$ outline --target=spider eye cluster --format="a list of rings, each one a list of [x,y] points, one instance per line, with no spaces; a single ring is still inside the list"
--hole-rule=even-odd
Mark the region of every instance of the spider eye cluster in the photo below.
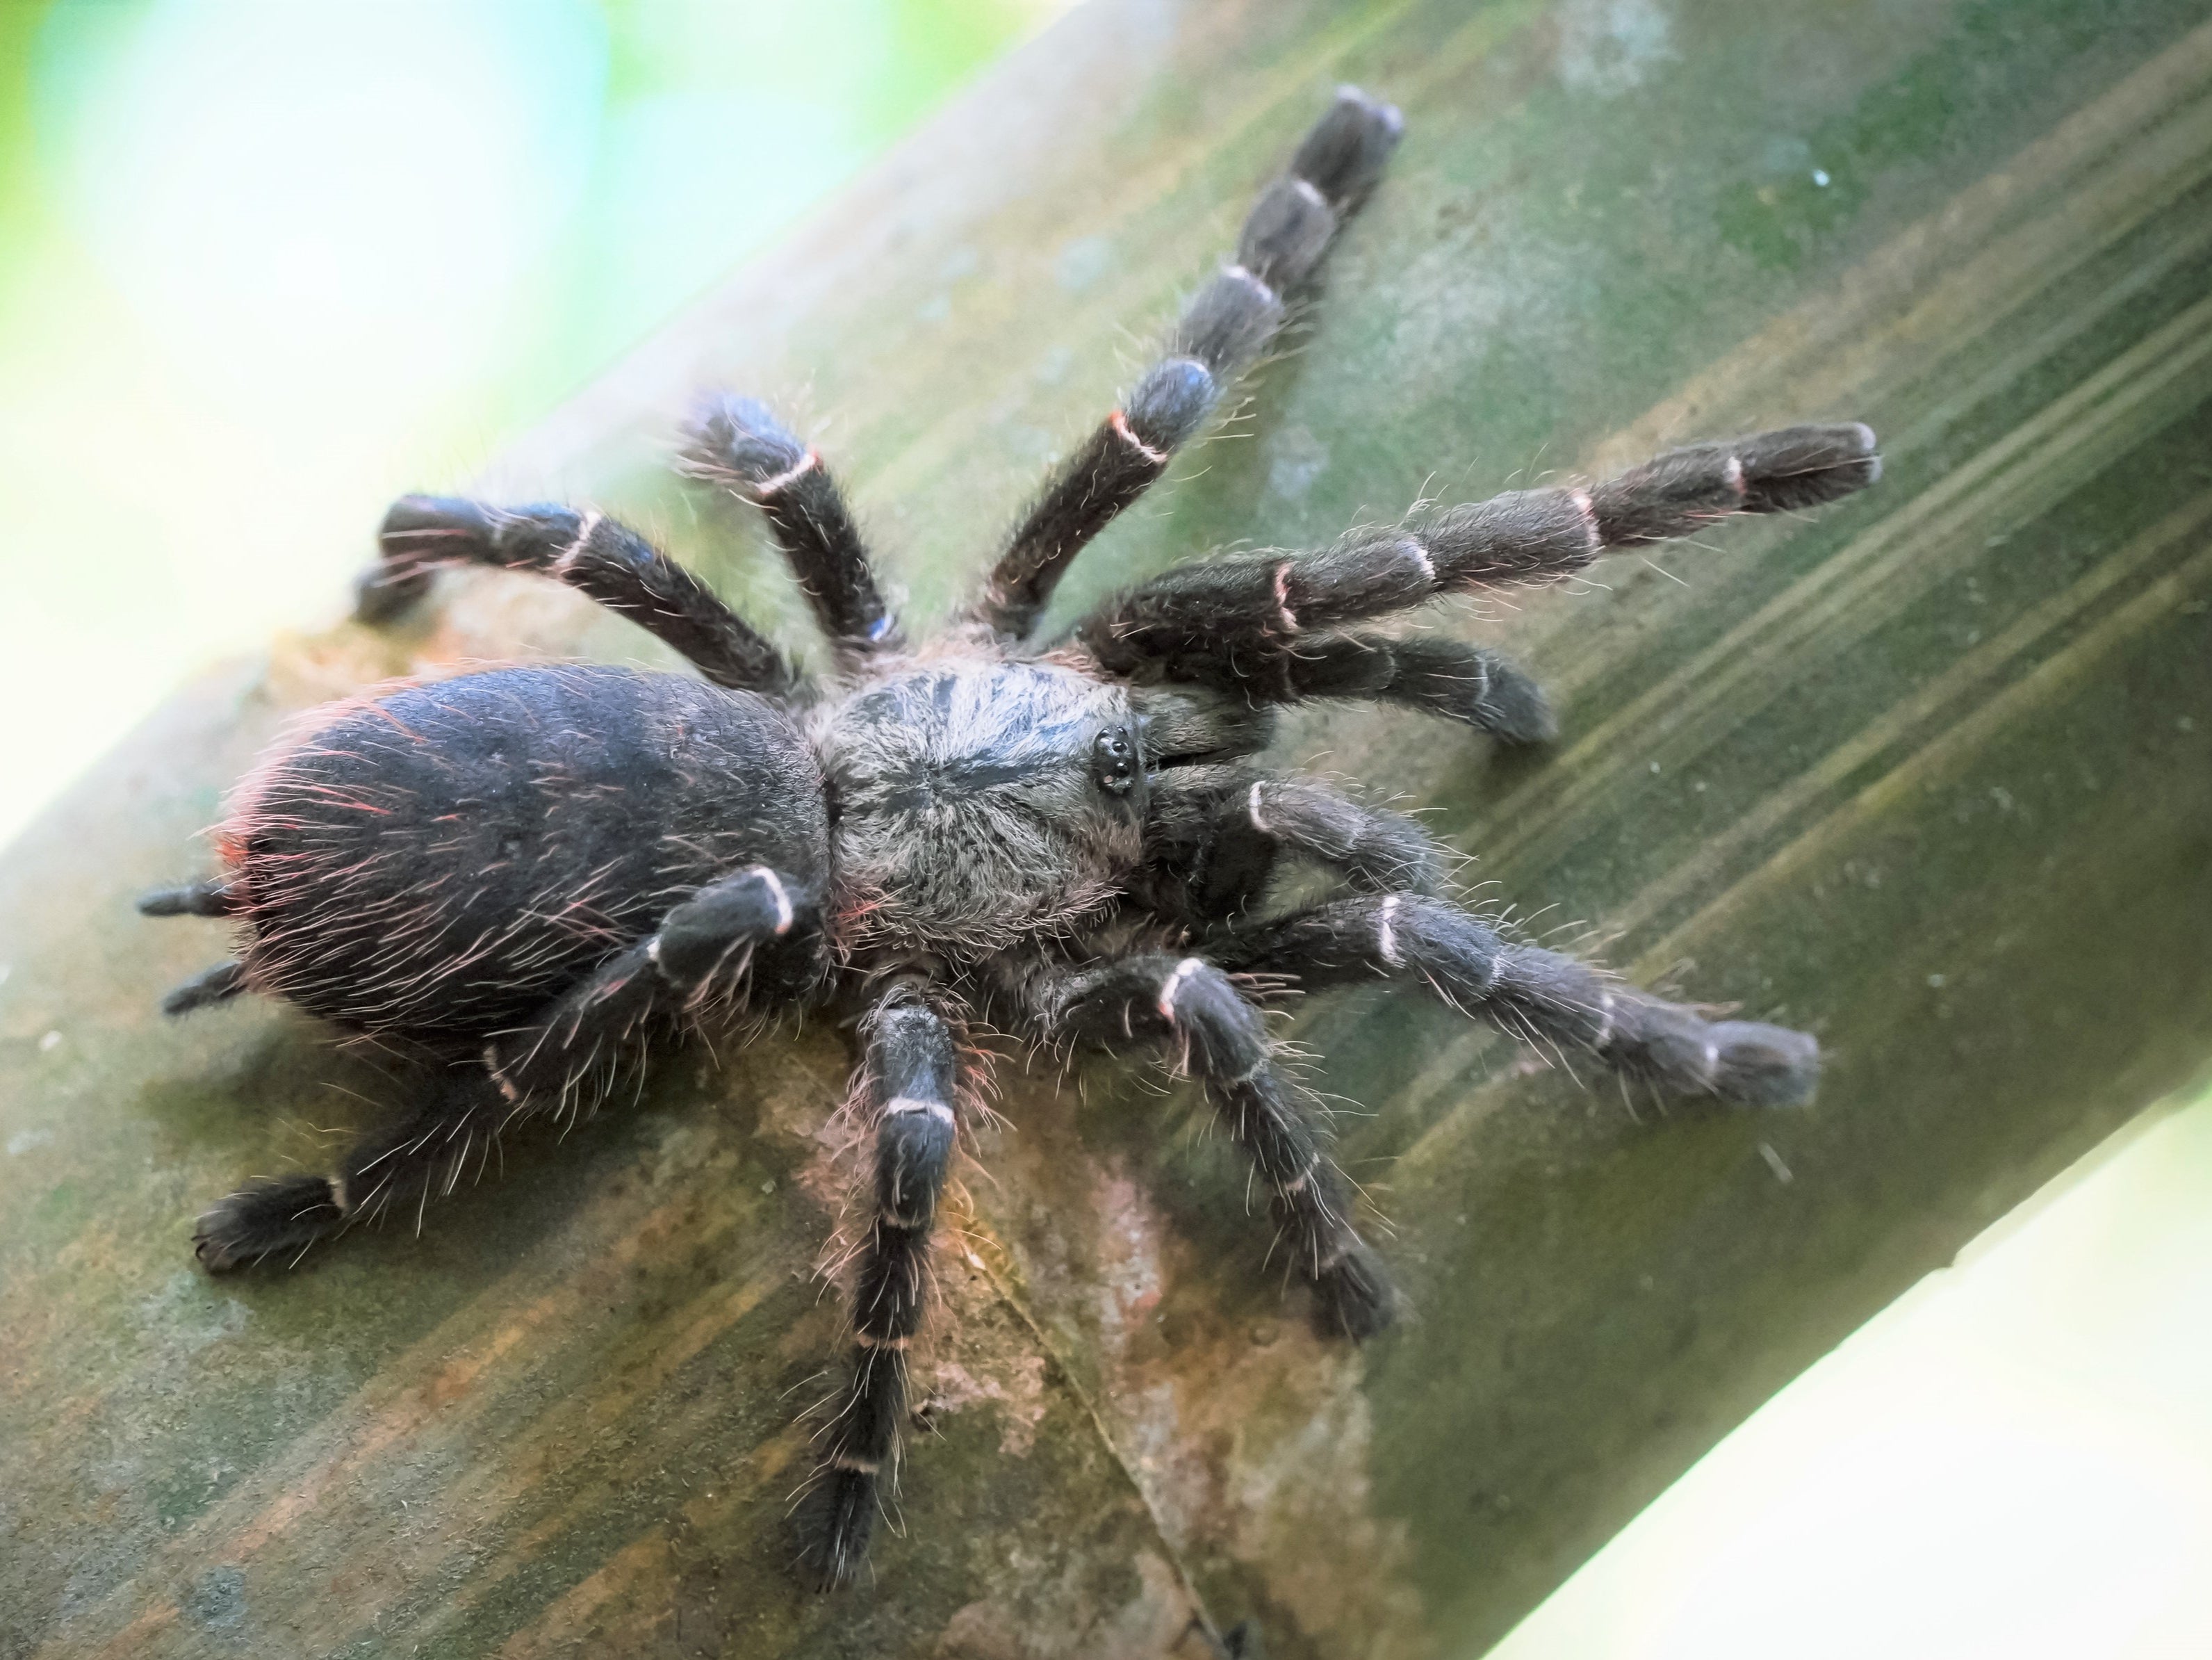
[[[1101,789],[1112,795],[1125,796],[1135,787],[1140,774],[1141,759],[1135,733],[1128,725],[1118,723],[1102,728],[1092,742],[1092,775]]]

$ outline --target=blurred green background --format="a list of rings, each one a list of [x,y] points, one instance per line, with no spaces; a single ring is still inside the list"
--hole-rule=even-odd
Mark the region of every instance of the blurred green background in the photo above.
[[[455,482],[904,132],[978,69],[1061,10],[1066,0],[814,0],[808,5],[536,1],[0,0],[0,697],[6,710],[0,839],[9,836],[186,672],[334,611],[386,501],[416,483]],[[2197,1100],[2141,1122],[1790,1387],[1686,1477],[1507,1641],[1508,1657],[2212,1655],[2212,1102]]]

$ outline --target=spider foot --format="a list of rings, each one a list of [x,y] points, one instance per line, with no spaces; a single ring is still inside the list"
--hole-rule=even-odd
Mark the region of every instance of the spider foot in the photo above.
[[[200,1218],[194,1241],[196,1256],[210,1272],[224,1272],[240,1268],[280,1250],[303,1246],[342,1225],[345,1216],[330,1180],[321,1176],[295,1176],[260,1180],[225,1197]]]
[[[171,989],[161,1000],[161,1012],[173,1018],[234,998],[246,988],[243,965],[233,959],[214,965]]]
[[[1316,1322],[1324,1335],[1346,1337],[1359,1342],[1376,1336],[1393,1324],[1396,1316],[1396,1297],[1379,1256],[1364,1241],[1352,1240],[1341,1257],[1314,1277]]]
[[[429,591],[432,577],[428,570],[398,571],[377,567],[362,574],[356,582],[353,620],[369,627],[383,627],[398,621]]]
[[[866,1560],[878,1503],[877,1483],[874,1473],[852,1469],[829,1470],[805,1504],[799,1517],[802,1531],[801,1564],[805,1577],[819,1592],[830,1592],[851,1582]]]
[[[1805,1033],[1761,1023],[1723,1020],[1706,1028],[1713,1049],[1711,1093],[1721,1099],[1751,1107],[1790,1108],[1805,1105],[1813,1098],[1820,1068],[1817,1040]]]

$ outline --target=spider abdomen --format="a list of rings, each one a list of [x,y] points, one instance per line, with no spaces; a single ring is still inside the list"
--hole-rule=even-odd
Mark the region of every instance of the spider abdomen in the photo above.
[[[222,836],[246,935],[242,957],[249,982],[347,1026],[434,1040],[475,1038],[523,1019],[605,959],[648,934],[675,902],[732,872],[761,863],[814,884],[825,873],[826,829],[819,770],[787,712],[770,699],[671,675],[568,666],[503,670],[416,686],[347,707],[312,736],[271,756],[240,788]]]

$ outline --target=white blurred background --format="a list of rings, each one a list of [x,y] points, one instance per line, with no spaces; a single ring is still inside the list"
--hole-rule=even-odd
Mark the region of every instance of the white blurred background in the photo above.
[[[422,478],[460,477],[836,185],[1066,0],[0,0],[0,840],[5,840],[185,673],[286,627],[333,616],[385,503]],[[2212,1097],[2148,1117],[1869,1325],[1709,1456],[1507,1640],[1509,1660],[2212,1655]]]
[[[2194,1660],[2212,1655],[2212,1096],[2148,1112],[1984,1235],[1947,1272],[1929,1276],[1776,1396],[1644,1511],[1492,1652],[1492,1660]]]

